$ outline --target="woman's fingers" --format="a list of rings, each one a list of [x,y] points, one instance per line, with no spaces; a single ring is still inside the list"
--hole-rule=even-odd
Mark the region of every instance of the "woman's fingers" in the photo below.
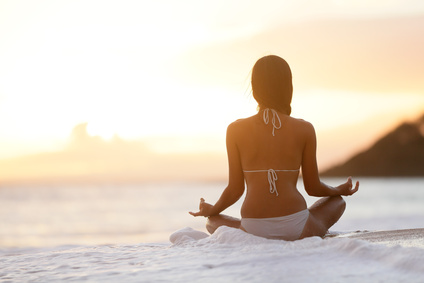
[[[189,212],[190,215],[195,216],[202,216],[201,212],[203,204],[205,203],[205,201],[202,197],[200,200],[199,208],[199,212]]]
[[[355,187],[352,191],[352,194],[358,191],[359,187],[359,181],[357,181]]]
[[[203,198],[200,199],[199,210],[202,210],[202,206],[204,205],[205,201]]]
[[[353,186],[352,177],[348,177],[346,183],[340,186],[342,193],[340,194],[348,196],[353,194],[357,192],[359,188],[359,181],[356,181],[355,186],[354,188]]]
[[[352,188],[354,186],[350,186],[349,189],[349,194],[347,195],[352,195],[358,191],[359,187],[359,181],[356,181],[355,186],[356,187]]]

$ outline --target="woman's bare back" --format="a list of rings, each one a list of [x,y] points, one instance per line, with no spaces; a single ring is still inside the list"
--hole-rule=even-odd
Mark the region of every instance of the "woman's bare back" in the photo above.
[[[228,130],[234,131],[233,138],[239,152],[241,165],[247,185],[247,194],[241,210],[242,218],[264,218],[288,215],[306,209],[306,203],[303,197],[296,188],[297,181],[302,161],[304,146],[307,141],[307,122],[276,112],[269,113],[268,125],[264,121],[264,114],[262,109],[257,115],[234,122]],[[272,183],[268,178],[274,178],[276,192],[272,190]],[[274,118],[274,125],[270,121]]]

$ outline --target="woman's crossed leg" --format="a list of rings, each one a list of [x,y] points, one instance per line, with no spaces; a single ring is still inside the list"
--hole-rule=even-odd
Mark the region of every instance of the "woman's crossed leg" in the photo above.
[[[309,209],[310,214],[300,238],[301,239],[306,237],[317,236],[323,237],[327,233],[328,229],[336,223],[340,218],[345,210],[346,204],[341,196],[334,196],[330,197],[325,197],[320,199],[312,205]],[[225,226],[242,229],[241,224],[241,220],[237,218],[222,214],[208,217],[206,227],[209,233],[214,233],[217,228],[221,226]]]

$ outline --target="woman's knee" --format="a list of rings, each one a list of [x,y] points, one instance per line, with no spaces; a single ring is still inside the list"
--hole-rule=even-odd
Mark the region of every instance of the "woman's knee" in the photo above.
[[[331,210],[329,211],[338,210],[344,211],[346,204],[344,200],[341,196],[332,196],[330,197],[324,197],[320,199],[310,207],[310,211],[314,212],[316,211],[320,211],[325,210],[323,211]]]
[[[334,196],[330,197],[326,197],[321,199],[309,209],[310,212],[317,222],[321,224],[327,229],[337,222],[343,214],[345,210],[346,206],[344,199],[340,196]]]
[[[331,210],[335,211],[339,218],[342,214],[343,214],[346,208],[346,203],[344,199],[340,196],[333,196],[329,198],[328,202],[332,204],[329,205],[330,208],[331,206]]]
[[[340,209],[342,213],[344,212],[346,207],[346,203],[344,199],[340,196],[335,196],[338,208]]]
[[[343,210],[343,212],[346,208],[346,202],[340,195],[341,202],[341,206]]]

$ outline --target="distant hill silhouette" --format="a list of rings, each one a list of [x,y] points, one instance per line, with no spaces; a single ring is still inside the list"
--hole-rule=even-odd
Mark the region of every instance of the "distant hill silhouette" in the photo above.
[[[343,164],[331,168],[320,175],[325,176],[360,176],[399,177],[424,176],[424,115],[419,119],[412,123],[404,123],[383,137],[367,150],[356,155]]]

